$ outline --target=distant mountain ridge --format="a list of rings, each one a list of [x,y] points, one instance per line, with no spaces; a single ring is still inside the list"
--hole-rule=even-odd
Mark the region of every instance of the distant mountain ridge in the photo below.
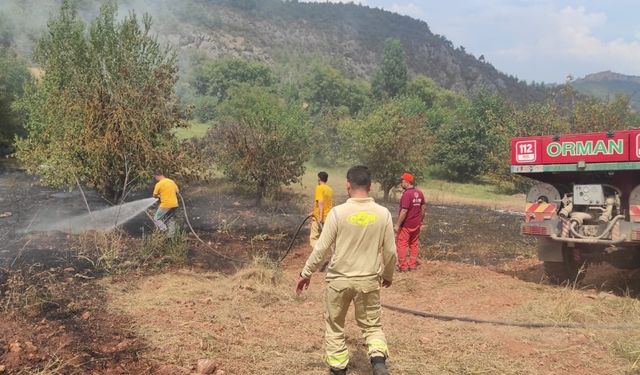
[[[636,112],[640,112],[640,76],[626,75],[609,71],[604,71],[585,76],[584,78],[578,79],[573,82],[574,87],[582,94],[593,96],[605,101],[619,95],[625,95],[629,97],[631,106]]]
[[[119,0],[122,12],[134,10],[139,14],[147,11],[154,16],[154,29],[158,32],[160,40],[175,46],[183,56],[195,52],[212,57],[233,56],[258,60],[271,64],[279,76],[285,79],[295,80],[306,73],[314,62],[328,63],[354,77],[370,79],[381,60],[384,41],[389,37],[400,39],[406,53],[408,67],[412,75],[425,74],[443,87],[466,93],[485,87],[500,93],[517,102],[541,100],[547,97],[548,91],[543,85],[532,85],[497,70],[481,56],[477,58],[465,51],[464,47],[456,47],[443,36],[432,33],[426,22],[380,9],[353,4],[320,2],[314,3],[274,0],[182,0],[178,2],[171,0]],[[21,13],[29,25],[33,41],[33,10],[52,12],[62,0],[5,0],[6,19],[14,19]],[[102,0],[76,0],[79,5],[80,14],[90,18],[95,14]],[[40,29],[45,30],[44,17],[39,17]],[[20,20],[14,20],[16,28],[22,27]]]
[[[617,80],[635,82],[640,84],[640,76],[627,75],[610,71],[601,72],[590,74],[581,79],[576,81],[583,81],[596,82]]]
[[[544,87],[529,85],[513,76],[500,72],[489,63],[466,52],[464,47],[455,48],[452,43],[443,36],[432,33],[426,22],[383,10],[354,4],[330,3],[299,3],[295,1],[262,0],[243,6],[228,0],[191,0],[182,2],[202,5],[196,21],[192,17],[182,18],[181,24],[190,23],[188,32],[171,33],[171,37],[182,47],[194,47],[215,56],[226,55],[238,55],[262,59],[284,65],[303,65],[316,58],[333,65],[354,76],[370,79],[381,60],[384,40],[390,37],[400,39],[406,53],[408,66],[412,74],[425,74],[442,86],[460,92],[469,93],[481,87],[487,87],[519,102],[544,99],[548,93]]]

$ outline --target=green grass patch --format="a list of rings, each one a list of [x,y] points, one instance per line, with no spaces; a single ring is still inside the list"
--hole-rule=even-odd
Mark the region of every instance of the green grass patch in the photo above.
[[[418,186],[425,194],[429,204],[464,204],[503,209],[520,210],[524,205],[524,198],[520,196],[515,196],[498,193],[495,186],[488,184],[450,182],[430,176],[423,180],[418,182]],[[346,197],[346,177],[347,167],[326,167],[318,166],[312,163],[306,163],[306,174],[302,176],[301,185],[295,185],[293,190],[300,189],[302,194],[313,195],[314,188],[317,183],[317,172],[326,171],[329,175],[328,184],[334,189],[334,201],[339,202]],[[383,193],[377,183],[372,188],[372,196],[377,199],[382,199]],[[399,187],[394,194],[392,190],[391,199],[399,199]]]
[[[185,128],[180,128],[176,129],[174,133],[179,140],[182,140],[194,138],[203,138],[211,127],[211,124],[194,121],[189,122],[189,127]]]

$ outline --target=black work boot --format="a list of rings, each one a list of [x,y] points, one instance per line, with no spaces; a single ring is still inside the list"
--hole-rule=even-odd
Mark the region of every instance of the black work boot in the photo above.
[[[385,362],[386,361],[385,357],[379,356],[377,357],[372,357],[371,360],[373,375],[390,375]]]
[[[345,375],[347,374],[347,370],[345,369],[338,369],[330,368],[330,375]]]

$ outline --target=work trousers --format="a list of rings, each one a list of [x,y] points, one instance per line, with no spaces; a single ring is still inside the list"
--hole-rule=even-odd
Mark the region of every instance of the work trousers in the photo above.
[[[382,329],[381,318],[380,291],[380,284],[378,280],[353,281],[349,280],[336,280],[327,282],[325,293],[325,333],[326,361],[331,368],[342,369],[347,367],[349,360],[349,353],[346,345],[344,333],[345,317],[352,301],[354,305],[356,323],[361,328],[363,337],[368,347],[368,356],[373,357],[379,356],[388,357],[388,351],[386,339]]]
[[[312,220],[310,231],[310,236],[309,240],[311,248],[314,248],[316,243],[320,236],[322,229],[321,225],[320,224],[315,217]]]
[[[420,225],[413,228],[401,227],[398,232],[396,239],[397,255],[398,268],[402,271],[409,269],[416,269],[419,250],[419,240],[421,227]],[[407,250],[409,250],[409,256],[407,260]]]
[[[176,224],[174,218],[178,208],[163,208],[159,207],[156,212],[154,216],[154,223],[159,230],[166,233],[167,237],[174,237],[176,230]]]

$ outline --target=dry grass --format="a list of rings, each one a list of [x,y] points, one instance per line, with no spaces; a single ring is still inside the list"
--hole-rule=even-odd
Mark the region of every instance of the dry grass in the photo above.
[[[148,340],[152,348],[147,354],[164,363],[181,366],[185,372],[200,358],[210,358],[220,361],[228,374],[263,374],[267,373],[326,374],[323,358],[322,275],[315,275],[308,293],[301,298],[294,297],[293,285],[300,263],[283,270],[263,260],[259,260],[231,276],[183,271],[153,276],[130,283],[103,283],[109,290],[111,307],[132,317],[140,334]],[[391,350],[390,368],[394,374],[539,374],[575,373],[626,374],[638,370],[639,332],[618,331],[550,329],[531,329],[437,321],[384,311],[384,324]],[[383,300],[387,303],[447,314],[469,315],[487,319],[508,319],[599,323],[624,321],[640,323],[639,301],[631,298],[596,294],[592,292],[523,282],[479,267],[443,262],[427,262],[418,272],[398,275],[392,288],[382,291]],[[351,353],[351,374],[370,374],[366,351],[355,323],[349,319],[346,332]],[[293,255],[292,261],[299,263],[305,258]]]
[[[165,234],[159,232],[155,232],[142,238],[140,249],[140,253],[138,257],[141,266],[154,266],[159,267],[164,265],[179,264],[184,264],[187,260],[187,256],[189,248],[186,236],[184,232],[178,230],[172,238],[167,238]]]
[[[121,230],[105,231],[91,231],[85,232],[76,236],[72,239],[72,247],[77,253],[78,258],[86,260],[92,264],[93,268],[100,271],[113,272],[118,266],[126,248],[125,234]]]
[[[287,293],[281,270],[264,259],[256,259],[254,263],[242,269],[231,277],[224,277],[216,273],[197,273],[186,271],[164,274],[152,277],[136,285],[125,285],[111,286],[110,281],[105,283],[111,290],[115,297],[113,306],[137,318],[150,318],[150,321],[140,322],[140,334],[158,347],[156,358],[163,363],[167,363],[167,353],[169,363],[187,367],[196,362],[198,358],[209,357],[220,359],[230,355],[234,357],[239,353],[247,354],[242,337],[251,333],[250,329],[253,325],[253,315],[259,315],[261,311],[269,306],[292,301],[292,297]],[[259,349],[255,351],[252,356],[261,355]],[[242,366],[241,360],[238,365]]]
[[[575,285],[567,285],[567,286],[550,289],[546,288],[542,289],[533,300],[520,306],[512,312],[514,317],[525,319],[536,319],[547,322],[562,323],[584,323],[606,325],[628,324],[636,325],[640,331],[640,301],[627,295],[620,297],[603,292],[597,294],[577,289]]]
[[[40,369],[34,370],[28,370],[20,371],[17,375],[55,375],[64,374],[63,370],[67,367],[67,363],[66,363],[61,359],[54,355],[54,356],[45,362]]]
[[[76,257],[80,260],[90,263],[92,270],[109,274],[115,274],[141,267],[161,267],[166,265],[183,264],[187,261],[187,255],[189,248],[185,233],[179,230],[173,238],[168,238],[162,233],[156,232],[146,235],[141,239],[136,239],[128,236],[120,230],[106,232],[98,231],[91,231],[83,233],[71,238],[71,247],[75,252]]]
[[[58,294],[59,286],[54,275],[47,270],[43,270],[38,267],[31,267],[9,273],[7,280],[2,286],[2,294],[0,310],[4,312],[15,311],[19,311],[24,314],[33,315],[40,311],[41,307],[52,300],[52,296]]]

